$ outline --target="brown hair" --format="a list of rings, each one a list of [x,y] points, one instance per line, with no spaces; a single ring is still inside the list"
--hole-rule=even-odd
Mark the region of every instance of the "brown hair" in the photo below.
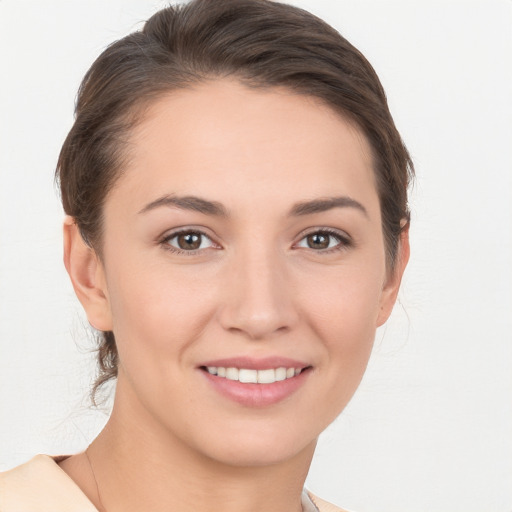
[[[300,94],[316,97],[357,124],[366,136],[373,150],[375,173],[389,268],[393,269],[401,231],[408,223],[407,188],[413,173],[413,165],[388,109],[385,93],[373,68],[361,53],[328,24],[304,10],[288,5],[265,0],[195,0],[185,5],[167,7],[151,17],[142,29],[112,44],[99,56],[85,76],[78,92],[74,124],[63,145],[58,162],[56,175],[60,183],[64,211],[73,217],[85,241],[101,256],[102,210],[106,196],[120,175],[123,163],[128,158],[127,143],[130,131],[142,117],[144,105],[168,91],[186,88],[201,81],[233,76],[249,87],[283,86]],[[113,332],[104,332],[99,343],[99,375],[93,389],[93,396],[101,385],[117,375],[118,356]]]

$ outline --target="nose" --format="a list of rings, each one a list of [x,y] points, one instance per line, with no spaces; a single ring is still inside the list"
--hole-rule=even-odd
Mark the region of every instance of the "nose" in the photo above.
[[[282,257],[269,250],[241,254],[229,266],[224,284],[223,294],[224,300],[219,314],[222,327],[226,330],[244,335],[247,339],[256,340],[267,339],[279,333],[283,333],[292,329],[298,320],[299,316],[293,300],[294,293],[292,284]]]

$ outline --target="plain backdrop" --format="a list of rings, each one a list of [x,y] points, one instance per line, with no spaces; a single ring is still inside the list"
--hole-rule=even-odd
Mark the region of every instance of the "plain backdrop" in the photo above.
[[[374,352],[365,378],[351,404],[321,438],[307,485],[322,497],[359,512],[511,512],[512,506],[512,1],[300,0],[293,2],[325,18],[364,53],[376,69],[387,92],[392,113],[416,163],[417,181],[412,193],[412,257],[397,306],[387,326],[378,332]],[[82,76],[105,45],[133,30],[165,2],[142,0],[0,0],[0,471],[21,463],[38,453],[73,453],[84,449],[105,422],[106,413],[89,408],[88,391],[95,369],[87,327],[61,262],[61,225],[63,214],[53,182],[53,172],[61,144],[72,123],[74,97]]]

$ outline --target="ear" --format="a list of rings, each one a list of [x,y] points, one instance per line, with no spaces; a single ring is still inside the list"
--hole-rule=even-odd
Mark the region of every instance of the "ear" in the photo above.
[[[73,217],[67,216],[65,220],[63,229],[64,247],[64,263],[72,283],[74,290],[86,313],[89,323],[97,330],[112,331],[112,320],[103,265],[93,248],[86,244]]]
[[[389,317],[396,301],[403,274],[408,263],[410,254],[409,235],[409,222],[402,229],[399,241],[395,265],[393,271],[389,274],[382,292],[380,302],[380,309],[377,319],[376,326],[379,327],[385,323]]]

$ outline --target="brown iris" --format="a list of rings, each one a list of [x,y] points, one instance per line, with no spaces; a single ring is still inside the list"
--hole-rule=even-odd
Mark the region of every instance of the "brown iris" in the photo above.
[[[201,244],[202,235],[198,233],[189,232],[179,234],[176,238],[178,247],[184,250],[195,250],[200,248]]]
[[[330,241],[330,235],[323,233],[315,233],[307,236],[306,238],[308,247],[314,249],[325,249],[329,247]]]

